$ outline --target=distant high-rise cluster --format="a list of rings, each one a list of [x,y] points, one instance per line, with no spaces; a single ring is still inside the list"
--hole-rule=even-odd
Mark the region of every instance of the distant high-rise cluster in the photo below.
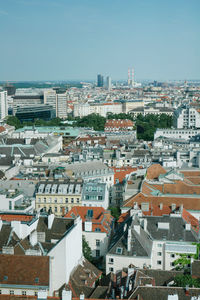
[[[109,90],[110,90],[112,85],[111,81],[111,77],[109,76],[106,77],[106,81],[104,84],[104,76],[100,74],[98,74],[97,77],[97,87],[104,87],[108,89]]]
[[[97,76],[97,87],[103,87],[104,83],[104,79],[103,75],[99,74]]]

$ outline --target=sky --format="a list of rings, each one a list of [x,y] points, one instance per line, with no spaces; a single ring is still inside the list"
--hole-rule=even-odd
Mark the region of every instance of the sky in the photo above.
[[[47,80],[95,80],[98,72],[115,80],[126,80],[129,67],[134,68],[136,81],[147,79],[152,80],[185,80],[200,79],[200,0],[60,0],[0,0],[0,80],[4,81]]]

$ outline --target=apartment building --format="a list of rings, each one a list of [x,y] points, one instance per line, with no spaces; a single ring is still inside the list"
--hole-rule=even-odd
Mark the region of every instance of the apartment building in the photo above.
[[[42,209],[45,211],[49,211],[53,212],[57,216],[62,216],[74,206],[78,205],[82,205],[82,198],[81,200],[83,182],[80,178],[76,180],[56,180],[40,181],[36,188],[36,210],[39,211]]]
[[[0,89],[0,120],[2,120],[8,115],[8,111],[7,96],[7,91],[1,91]]]
[[[106,257],[106,273],[113,272],[115,273],[125,267],[127,267],[131,264],[140,268],[149,267],[154,269],[169,270],[173,269],[175,260],[180,257],[181,254],[185,254],[189,256],[195,255],[197,251],[197,247],[196,245],[199,241],[198,235],[182,217],[181,214],[173,214],[169,216],[144,216],[139,213],[135,213],[128,220],[121,224],[111,241],[110,247]]]
[[[187,128],[191,129],[195,129],[200,128],[200,115],[196,109],[195,108],[188,105],[186,105],[179,107],[174,113],[174,127],[180,129]]]

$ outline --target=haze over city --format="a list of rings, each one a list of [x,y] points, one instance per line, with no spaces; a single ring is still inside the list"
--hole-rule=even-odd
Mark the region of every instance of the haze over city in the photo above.
[[[0,0],[0,30],[1,42],[0,53],[1,59],[0,80],[4,81],[33,80],[95,80],[98,73],[109,75],[115,80],[127,80],[127,67],[134,67],[136,80],[148,79],[153,80],[182,80],[199,79],[200,61],[200,20],[199,16],[200,6],[200,0],[178,0],[172,1],[146,0],[142,1],[138,0],[112,1],[105,0],[99,1],[87,0],[83,1],[79,0],[71,1],[67,0],[10,0],[4,1]]]

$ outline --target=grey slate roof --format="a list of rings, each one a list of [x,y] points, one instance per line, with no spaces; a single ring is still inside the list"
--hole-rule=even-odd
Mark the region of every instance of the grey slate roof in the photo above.
[[[192,242],[196,242],[198,241],[191,231],[185,229],[185,224],[182,218],[180,217],[161,216],[161,217],[148,216],[147,218],[146,216],[147,222],[147,229],[151,236],[156,240],[161,240],[165,239],[171,241],[179,241]],[[158,226],[158,222],[169,223],[169,229],[159,229]]]

